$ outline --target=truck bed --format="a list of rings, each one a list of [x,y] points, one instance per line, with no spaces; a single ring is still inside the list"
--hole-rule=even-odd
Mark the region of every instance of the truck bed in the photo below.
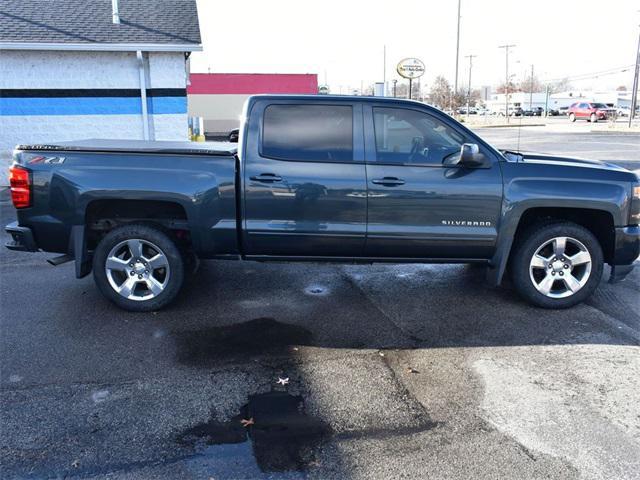
[[[111,153],[143,153],[193,155],[231,156],[237,154],[237,144],[226,142],[200,142],[178,141],[156,141],[122,140],[88,139],[86,140],[48,144],[19,145],[15,148],[20,150],[37,151],[59,151],[82,152]]]

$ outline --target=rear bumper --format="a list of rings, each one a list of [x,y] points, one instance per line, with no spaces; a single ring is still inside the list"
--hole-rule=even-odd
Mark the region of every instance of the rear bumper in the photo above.
[[[637,263],[640,256],[640,226],[629,226],[616,228],[615,235],[615,240],[614,257],[611,263],[612,269],[611,271],[610,282],[615,282],[623,280],[634,268]]]
[[[20,227],[17,222],[12,222],[5,227],[5,231],[13,238],[5,243],[6,248],[11,250],[33,252],[38,251],[31,229],[27,227]]]

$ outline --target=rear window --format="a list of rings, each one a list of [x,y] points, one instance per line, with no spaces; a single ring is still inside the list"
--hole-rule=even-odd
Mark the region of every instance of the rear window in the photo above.
[[[265,109],[263,123],[262,156],[278,159],[295,161],[348,162],[353,160],[353,140],[352,107],[348,105],[278,105],[270,105]]]

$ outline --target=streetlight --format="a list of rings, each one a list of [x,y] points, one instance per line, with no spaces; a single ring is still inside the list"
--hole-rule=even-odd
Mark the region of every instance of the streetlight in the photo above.
[[[509,66],[509,49],[515,47],[515,44],[507,44],[497,47],[505,49],[505,58],[506,62],[505,75],[505,115],[508,124],[509,122],[509,113],[508,109],[509,99],[508,94],[509,96],[509,72],[508,74]]]

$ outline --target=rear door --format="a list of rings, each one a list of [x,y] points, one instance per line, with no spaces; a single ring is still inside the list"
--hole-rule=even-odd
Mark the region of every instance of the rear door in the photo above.
[[[341,100],[278,100],[260,99],[254,104],[249,115],[249,127],[243,159],[244,217],[243,247],[247,256],[264,255],[287,257],[350,257],[363,255],[366,230],[366,179],[362,133],[362,116],[360,104]]]
[[[365,133],[368,185],[368,229],[365,255],[373,257],[387,257],[457,259],[486,259],[492,256],[495,245],[502,198],[502,178],[496,155],[481,145],[480,150],[488,159],[487,165],[481,168],[445,167],[442,160],[459,154],[462,143],[477,143],[467,132],[458,130],[441,115],[432,115],[423,109],[382,104],[365,106]]]

